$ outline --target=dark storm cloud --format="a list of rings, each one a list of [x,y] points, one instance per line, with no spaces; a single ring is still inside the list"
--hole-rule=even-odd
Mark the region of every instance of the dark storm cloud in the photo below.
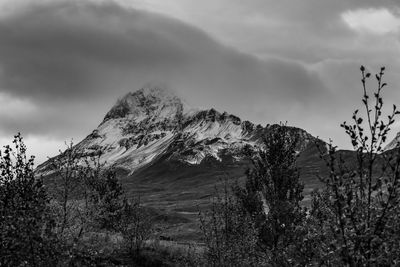
[[[55,4],[31,5],[11,16],[0,18],[0,93],[6,94],[11,99],[21,99],[33,107],[27,111],[22,103],[16,113],[0,113],[0,133],[14,133],[22,129],[25,133],[52,135],[65,140],[72,135],[82,137],[97,125],[115,100],[128,91],[136,90],[148,82],[165,83],[196,106],[209,107],[213,106],[264,123],[284,119],[293,107],[306,106],[328,94],[317,74],[298,63],[277,59],[263,61],[219,44],[203,31],[179,21],[144,11],[123,8],[115,4],[73,3],[64,2]],[[275,110],[263,116],[256,115]]]
[[[33,8],[24,13],[8,19],[0,21],[0,63],[2,67],[1,87],[12,90],[11,94],[40,98],[65,97],[72,98],[93,97],[92,93],[96,92],[101,94],[106,88],[96,87],[99,79],[96,75],[114,68],[126,71],[131,68],[137,67],[146,68],[171,64],[178,66],[188,58],[188,51],[184,50],[173,36],[165,36],[158,28],[146,25],[153,22],[150,14],[137,12],[132,10],[126,11],[116,5],[70,4],[65,3]]]

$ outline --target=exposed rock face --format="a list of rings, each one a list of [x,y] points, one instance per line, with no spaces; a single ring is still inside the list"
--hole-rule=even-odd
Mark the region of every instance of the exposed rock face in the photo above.
[[[117,102],[106,115],[103,121],[94,131],[78,144],[74,148],[84,155],[92,155],[102,151],[100,159],[108,165],[118,166],[132,172],[162,157],[166,160],[172,160],[181,162],[185,164],[200,164],[205,158],[211,158],[222,161],[221,155],[228,156],[235,160],[240,160],[243,156],[243,151],[245,147],[253,149],[261,146],[265,132],[281,126],[275,125],[263,127],[241,119],[225,112],[221,113],[213,109],[199,111],[190,108],[180,99],[169,91],[159,88],[145,88],[126,95]],[[290,127],[290,131],[301,136],[298,148],[299,152],[304,150],[310,142],[315,138],[302,129]],[[37,169],[45,171],[48,163],[44,163]]]

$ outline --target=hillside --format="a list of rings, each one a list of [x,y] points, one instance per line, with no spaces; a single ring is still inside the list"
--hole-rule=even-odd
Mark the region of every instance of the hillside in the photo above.
[[[199,110],[190,107],[170,91],[160,88],[143,88],[135,92],[127,94],[114,105],[97,128],[83,140],[72,148],[82,157],[98,155],[101,161],[107,167],[112,167],[116,169],[126,192],[130,196],[140,195],[144,204],[157,210],[163,214],[172,214],[183,219],[185,231],[180,231],[183,239],[190,238],[190,227],[196,228],[185,220],[194,223],[199,209],[206,208],[209,203],[209,199],[215,191],[215,186],[227,178],[233,181],[237,180],[240,182],[250,164],[246,151],[262,148],[265,134],[279,127],[288,127],[291,134],[300,136],[297,148],[299,154],[298,163],[305,186],[306,203],[309,192],[320,185],[316,174],[323,168],[315,142],[323,142],[299,128],[275,125],[261,126],[248,121],[243,121],[238,117],[215,109]],[[36,174],[51,177],[52,172],[51,163],[54,158],[37,167]],[[175,225],[172,235],[176,235],[176,229]]]

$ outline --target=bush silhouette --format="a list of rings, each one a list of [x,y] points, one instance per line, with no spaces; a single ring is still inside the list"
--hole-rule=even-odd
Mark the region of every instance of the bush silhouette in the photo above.
[[[382,89],[387,85],[383,80],[385,68],[383,66],[376,76],[377,88],[371,99],[367,90],[367,83],[371,76],[362,65],[361,69],[363,94],[362,101],[365,111],[365,118],[361,116],[357,109],[352,115],[353,123],[349,124],[345,122],[341,125],[347,133],[356,152],[356,167],[350,166],[331,143],[326,152],[321,149],[321,155],[330,171],[328,177],[321,177],[325,185],[324,191],[315,193],[311,213],[314,223],[309,227],[316,227],[316,231],[320,233],[317,247],[321,250],[318,254],[322,257],[317,260],[325,264],[351,266],[390,266],[400,264],[399,246],[400,242],[400,152],[399,148],[387,152],[383,151],[383,146],[399,112],[394,104],[391,113],[386,117],[383,112],[383,106]]]
[[[286,125],[281,124],[272,126],[264,137],[264,148],[260,149],[251,155],[252,157],[253,166],[247,172],[245,187],[236,186],[234,191],[244,209],[251,214],[255,221],[256,226],[258,230],[258,243],[260,250],[264,252],[271,263],[279,265],[284,265],[288,264],[293,260],[290,251],[294,249],[297,240],[301,238],[299,228],[305,217],[305,211],[300,205],[302,198],[303,186],[300,181],[299,172],[296,165],[296,147],[299,141],[299,136],[295,133],[290,131]]]
[[[3,151],[0,151],[0,249],[0,266],[49,266],[54,265],[57,260],[58,254],[58,241],[54,231],[54,220],[50,216],[48,209],[49,198],[41,180],[35,178],[33,171],[34,157],[27,158],[26,153],[26,147],[23,142],[21,135],[19,133],[14,137],[13,146],[5,146]]]

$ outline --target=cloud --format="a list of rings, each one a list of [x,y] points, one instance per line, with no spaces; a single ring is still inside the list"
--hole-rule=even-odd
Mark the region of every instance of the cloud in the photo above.
[[[116,4],[94,3],[61,2],[56,4],[34,5],[28,6],[13,15],[0,18],[0,93],[16,103],[13,107],[19,114],[4,113],[0,115],[1,132],[9,134],[23,129],[28,134],[54,135],[60,138],[67,138],[71,135],[85,135],[100,122],[102,117],[117,98],[129,91],[137,90],[146,82],[158,82],[167,84],[195,106],[214,107],[240,113],[248,119],[253,117],[250,106],[261,103],[269,108],[285,111],[281,104],[289,98],[287,105],[294,102],[308,105],[312,99],[324,94],[324,87],[317,75],[299,63],[278,59],[263,61],[220,44],[203,31],[177,20],[148,12],[124,8]],[[278,119],[272,112],[261,121]],[[22,98],[29,105],[17,104]],[[27,107],[34,109],[28,112]]]
[[[13,116],[19,116],[28,113],[32,113],[37,111],[37,107],[34,105],[29,101],[22,99],[14,98],[9,95],[4,93],[0,93],[0,114],[2,114],[2,116],[12,117]]]
[[[55,156],[59,154],[60,149],[65,150],[67,145],[59,140],[51,138],[44,136],[40,136],[34,135],[27,137],[23,137],[23,140],[27,148],[26,154],[28,157],[35,156],[35,162],[34,160],[36,166],[43,162],[47,160],[49,156]],[[9,145],[13,148],[12,140],[13,142],[13,134],[4,136],[0,136],[0,145]],[[68,140],[68,144],[69,142],[72,140]]]
[[[101,0],[93,0],[85,2],[45,0],[35,4],[18,4],[8,12],[0,14],[0,134],[0,138],[21,131],[37,143],[41,140],[61,140],[60,148],[64,140],[80,140],[100,123],[104,115],[119,97],[148,83],[165,84],[195,107],[214,107],[262,124],[287,121],[325,139],[332,137],[341,141],[339,124],[351,114],[353,105],[359,101],[359,65],[366,64],[373,70],[384,64],[388,67],[388,85],[400,86],[399,80],[394,74],[400,67],[396,60],[398,56],[398,38],[394,33],[386,34],[384,42],[368,34],[359,34],[346,23],[341,14],[349,10],[382,9],[373,0],[331,1],[306,0],[299,2],[284,0],[279,2],[266,0],[255,1],[205,0],[200,5],[198,1],[180,0],[162,2],[153,0],[139,1],[118,0],[118,4]],[[400,99],[400,93],[390,93],[390,99]],[[387,9],[396,3],[388,0]]]
[[[395,16],[392,12],[385,8],[381,8],[377,9],[373,8],[369,8],[367,9],[363,9],[353,10],[347,11],[342,14],[342,18],[348,25],[351,29],[362,32],[367,32],[375,34],[381,34],[394,33],[400,31],[400,17]]]
[[[126,11],[116,5],[72,4],[63,3],[39,7],[34,7],[26,12],[0,22],[0,32],[2,37],[0,41],[0,65],[2,69],[0,86],[5,90],[10,90],[10,94],[27,96],[45,100],[57,100],[91,98],[96,97],[95,93],[105,93],[110,89],[100,85],[97,77],[109,71],[108,78],[119,77],[118,72],[123,72],[122,76],[135,71],[139,66],[142,70],[146,70],[161,68],[171,64],[178,67],[190,57],[191,51],[184,50],[190,46],[183,46],[174,38],[172,30],[164,36],[162,29],[156,26],[164,24],[162,19],[153,18],[150,14],[133,11]],[[168,26],[173,29],[173,24]],[[167,20],[166,23],[173,23]]]

